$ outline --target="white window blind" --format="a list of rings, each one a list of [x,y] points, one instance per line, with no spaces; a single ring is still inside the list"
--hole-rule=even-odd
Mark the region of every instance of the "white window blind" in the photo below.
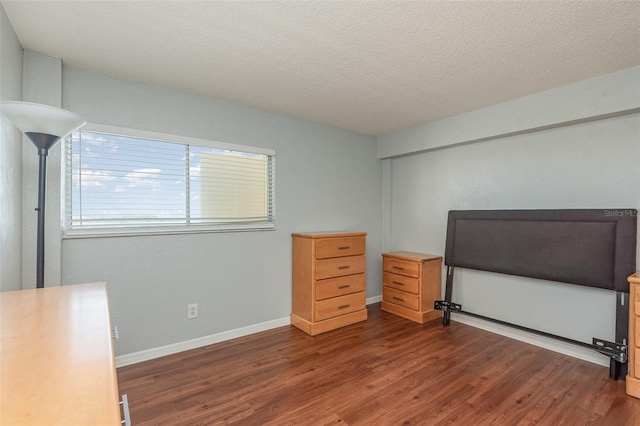
[[[263,149],[176,137],[182,141],[171,141],[157,136],[150,139],[148,132],[130,131],[134,135],[85,129],[72,133],[65,147],[65,194],[64,231],[67,236],[94,234],[128,234],[158,232],[193,232],[228,230],[270,229],[274,227],[275,152]]]

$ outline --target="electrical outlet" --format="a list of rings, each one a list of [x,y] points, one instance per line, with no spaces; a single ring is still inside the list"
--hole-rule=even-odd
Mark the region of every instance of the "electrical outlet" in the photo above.
[[[198,304],[196,303],[194,304],[189,304],[188,306],[188,310],[187,319],[193,319],[198,317]]]

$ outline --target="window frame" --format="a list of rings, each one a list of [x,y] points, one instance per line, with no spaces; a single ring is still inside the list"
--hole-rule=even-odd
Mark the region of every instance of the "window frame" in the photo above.
[[[89,123],[78,130],[135,138],[147,139],[155,141],[181,144],[246,153],[266,155],[271,157],[269,172],[271,176],[266,185],[270,185],[272,219],[267,223],[253,224],[245,223],[205,224],[158,225],[136,226],[130,226],[88,229],[68,229],[67,206],[72,186],[72,174],[67,162],[67,151],[71,142],[71,134],[62,141],[61,172],[61,223],[62,239],[98,238],[103,237],[122,237],[160,235],[212,233],[227,232],[270,231],[276,230],[276,171],[275,167],[276,153],[274,149],[237,144],[207,140],[179,135],[170,134],[98,124]]]

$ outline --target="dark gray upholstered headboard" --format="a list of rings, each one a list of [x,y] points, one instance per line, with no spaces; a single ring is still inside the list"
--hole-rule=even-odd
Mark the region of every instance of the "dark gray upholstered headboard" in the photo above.
[[[449,212],[445,256],[445,265],[602,288],[628,293],[627,277],[636,271],[637,209],[584,210],[580,209],[565,210],[474,210]]]

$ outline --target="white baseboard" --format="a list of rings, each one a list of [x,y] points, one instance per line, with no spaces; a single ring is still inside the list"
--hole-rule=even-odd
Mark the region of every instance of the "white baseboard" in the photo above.
[[[128,354],[117,356],[115,358],[116,367],[121,367],[185,351],[241,337],[291,324],[290,317],[282,318],[227,331],[214,334],[190,340]],[[374,296],[365,300],[367,305],[382,301],[382,296]]]
[[[368,305],[380,302],[382,301],[382,295],[377,296],[371,297],[366,299],[366,304]]]
[[[116,367],[121,367],[189,350],[217,343],[284,326],[290,324],[290,317],[285,317],[231,330],[226,331],[194,339],[128,354],[117,356],[115,358]]]
[[[462,323],[494,333],[508,337],[556,352],[603,366],[609,367],[609,358],[594,351],[576,346],[556,340],[537,335],[473,317],[452,313],[451,320]]]

